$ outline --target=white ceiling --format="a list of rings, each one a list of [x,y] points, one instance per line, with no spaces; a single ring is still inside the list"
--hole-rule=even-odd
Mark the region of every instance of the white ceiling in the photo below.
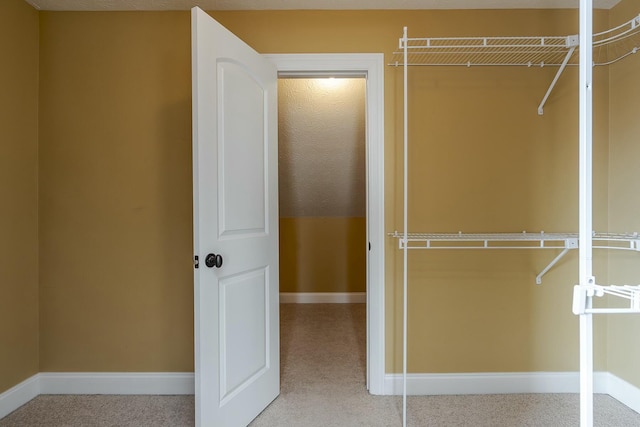
[[[78,11],[159,10],[188,10],[194,6],[198,6],[205,10],[276,10],[299,9],[329,9],[333,10],[346,9],[526,9],[577,8],[580,0],[25,0],[39,10]],[[617,4],[621,0],[593,0],[594,8],[609,9]]]

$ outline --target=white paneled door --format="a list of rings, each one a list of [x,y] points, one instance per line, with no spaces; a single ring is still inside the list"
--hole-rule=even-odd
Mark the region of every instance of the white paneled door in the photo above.
[[[274,66],[200,9],[195,7],[192,11],[193,172],[194,204],[194,236],[195,360],[196,425],[204,427],[224,427],[247,426],[279,393],[279,321],[277,175],[277,73]]]

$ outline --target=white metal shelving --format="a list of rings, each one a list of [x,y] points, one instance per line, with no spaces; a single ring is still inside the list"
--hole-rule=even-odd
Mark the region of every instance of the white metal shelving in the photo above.
[[[594,285],[584,286],[576,285],[574,288],[573,311],[575,315],[590,314],[640,314],[640,285],[610,285],[606,286]],[[616,307],[592,308],[593,298],[606,296],[605,295],[613,296],[623,300],[630,306],[626,307]]]
[[[554,266],[571,250],[579,248],[579,233],[547,233],[543,232],[533,233],[524,232],[520,233],[487,233],[483,234],[473,233],[407,233],[406,239],[403,233],[396,231],[388,235],[398,240],[399,249],[422,250],[440,250],[447,249],[468,250],[501,249],[505,250],[524,249],[553,249],[562,251],[536,276],[536,283],[541,285],[543,276]],[[623,250],[640,252],[640,236],[637,232],[631,233],[599,233],[593,232],[592,241],[596,243],[593,249],[606,249]]]
[[[544,105],[561,75],[567,66],[579,66],[579,35],[562,36],[502,37],[451,37],[429,38],[400,38],[399,43],[399,50],[394,52],[390,65],[403,65],[405,45],[407,50],[406,58],[408,66],[464,66],[468,67],[485,66],[559,67],[557,72],[538,108],[538,113],[543,114]],[[595,67],[609,65],[637,52],[640,47],[640,16],[637,16],[622,25],[593,35],[592,42],[592,62]]]
[[[390,65],[402,65],[405,42],[407,47],[407,66],[498,66],[555,67],[560,66],[566,61],[568,65],[579,66],[579,35],[562,36],[500,37],[443,37],[415,38],[399,39],[399,50],[394,53]],[[640,15],[619,26],[593,35],[592,49],[594,66],[609,65],[637,51],[640,46]]]
[[[398,240],[403,256],[403,426],[406,426],[407,385],[407,347],[408,251],[418,249],[557,249],[562,251],[537,277],[536,281],[540,284],[543,275],[570,250],[579,249],[579,283],[574,288],[573,312],[580,317],[580,427],[593,427],[593,314],[611,314],[640,313],[640,285],[598,285],[592,271],[592,249],[610,249],[640,251],[640,240],[637,233],[627,234],[596,233],[592,231],[592,165],[593,67],[609,65],[637,52],[640,47],[640,15],[623,24],[605,32],[593,34],[593,0],[580,0],[580,35],[557,37],[481,37],[459,38],[408,38],[406,26],[390,65],[403,66],[404,84],[404,116],[403,123],[404,171],[403,232],[388,233]],[[408,66],[421,66],[515,66],[538,67],[553,66],[559,68],[537,111],[542,115],[544,104],[566,66],[579,66],[579,233],[493,233],[479,234],[451,233],[408,233]],[[610,295],[628,302],[628,307],[593,307],[594,298]]]

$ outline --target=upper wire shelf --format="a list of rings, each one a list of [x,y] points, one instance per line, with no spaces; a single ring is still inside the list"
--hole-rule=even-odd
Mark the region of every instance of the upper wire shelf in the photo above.
[[[471,37],[425,38],[400,38],[398,51],[394,51],[390,65],[403,65],[405,43],[407,50],[407,65],[440,66],[518,66],[536,67],[553,66],[572,65],[578,65],[579,35],[564,36],[534,37]],[[640,15],[619,26],[593,35],[593,55],[594,65],[608,65],[636,52],[640,47]]]
[[[409,38],[405,26],[403,37],[399,39],[399,50],[393,53],[391,65],[403,65],[412,66],[497,66],[558,67],[558,71],[538,107],[538,114],[543,115],[545,104],[566,66],[579,65],[579,35],[539,37],[475,37],[435,38]],[[629,21],[617,27],[593,35],[593,66],[612,64],[638,51],[640,47],[640,14]]]

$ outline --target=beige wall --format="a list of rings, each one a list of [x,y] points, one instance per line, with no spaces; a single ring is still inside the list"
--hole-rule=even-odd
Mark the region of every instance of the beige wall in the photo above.
[[[0,4],[0,51],[2,55],[0,70],[0,333],[0,393],[38,372],[38,303],[37,176],[38,162],[37,149],[38,127],[38,12],[21,0],[3,0]]]
[[[189,13],[53,13],[41,13],[41,224],[41,368],[46,371],[176,371],[192,369],[192,325]],[[556,70],[552,69],[431,69],[411,70],[411,229],[425,231],[577,231],[577,72],[572,69],[562,77],[541,118],[535,111]],[[577,369],[577,318],[571,314],[571,289],[576,280],[577,258],[573,254],[546,275],[543,286],[534,286],[534,277],[554,255],[550,252],[433,252],[411,254],[410,372],[560,371]],[[576,11],[482,11],[221,12],[212,14],[261,53],[336,52],[392,52],[404,25],[409,25],[410,35],[562,35],[578,32]],[[385,67],[385,187],[387,232],[401,228],[401,69]],[[608,69],[596,71],[596,177],[597,229],[608,226],[606,198],[607,187]],[[387,239],[387,371],[400,367],[401,288],[401,257],[394,240]],[[606,28],[608,13],[598,11],[596,28]],[[600,369],[607,362],[604,344],[595,357]],[[597,270],[606,272],[606,264],[599,259]],[[605,324],[598,322],[601,343]]]
[[[365,103],[365,78],[285,78],[278,81],[279,152],[280,292],[366,292],[366,246]]]
[[[298,217],[296,218],[280,218],[280,292],[366,292],[366,220],[362,217]]]
[[[41,13],[40,176],[40,294],[41,371],[193,371],[193,317],[192,246],[190,26],[187,13]]]
[[[640,201],[638,197],[638,161],[640,154],[638,111],[640,111],[640,57],[633,55],[610,67],[610,128],[609,139],[610,149],[609,226],[610,232],[623,232],[640,231]],[[636,315],[613,315],[608,318],[607,331],[608,371],[640,388],[640,372],[637,368],[637,362],[640,357],[640,349],[637,338],[640,333],[640,317]],[[638,253],[612,252],[609,257],[610,266],[609,283],[614,284],[639,284]],[[627,21],[638,14],[638,1],[624,0],[611,11],[610,23],[613,27]]]

